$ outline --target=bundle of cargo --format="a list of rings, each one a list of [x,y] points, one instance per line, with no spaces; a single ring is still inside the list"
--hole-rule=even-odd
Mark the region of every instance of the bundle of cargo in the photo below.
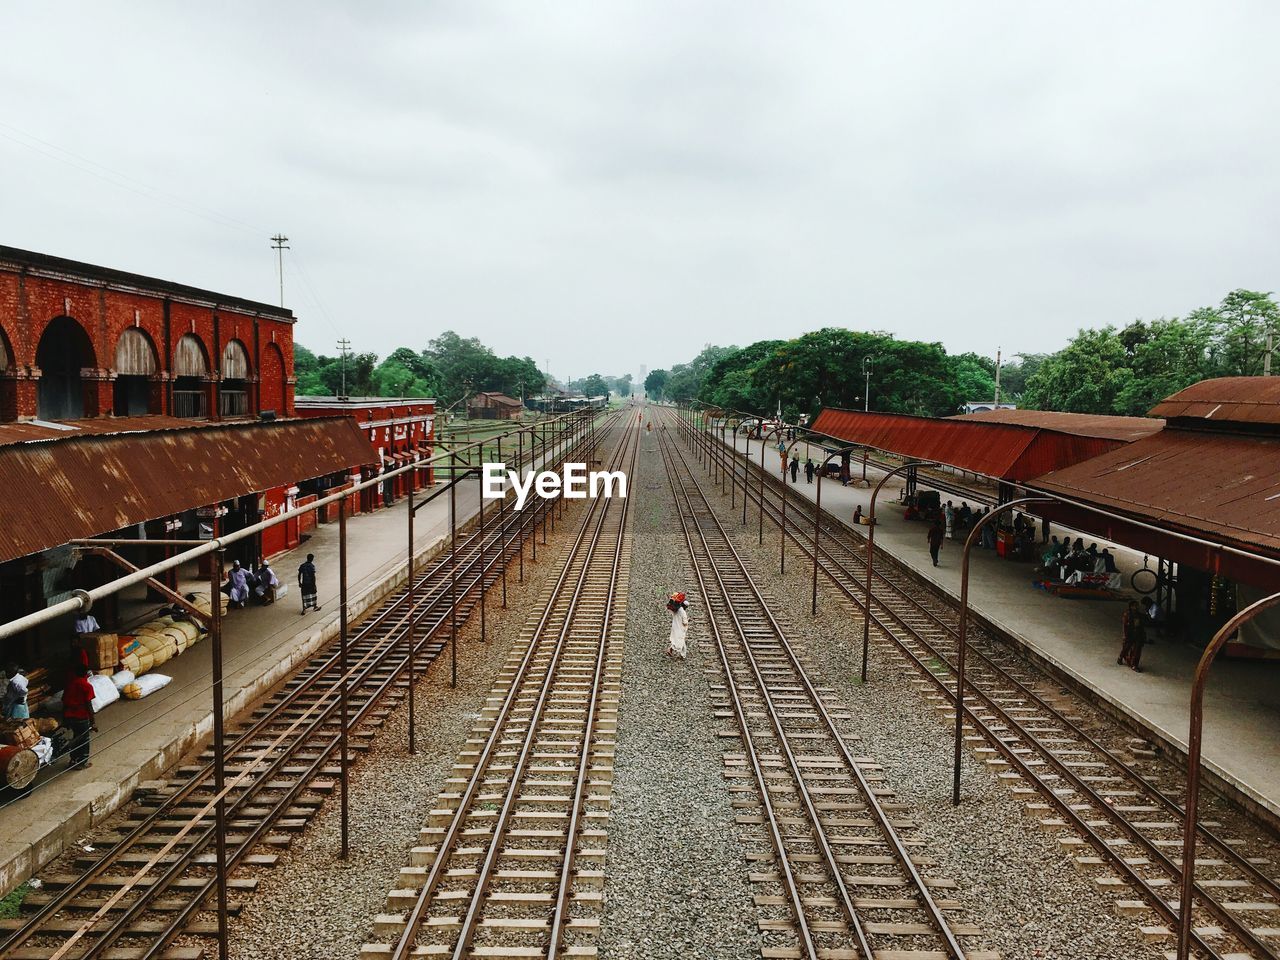
[[[31,748],[8,745],[0,748],[0,784],[14,789],[21,790],[29,786],[34,781],[41,761]]]
[[[97,632],[93,633],[83,634],[77,637],[76,643],[86,654],[89,668],[95,671],[109,670],[114,672],[119,659],[118,638],[114,633]]]
[[[35,722],[29,719],[15,720],[10,719],[0,721],[0,742],[21,748],[30,748],[39,742],[41,736]]]
[[[127,644],[121,645],[120,668],[139,676],[162,665],[199,641],[203,635],[195,623],[168,616],[147,622],[137,629]]]
[[[211,615],[211,606],[208,592],[195,592],[186,595],[186,599],[202,613],[206,616]],[[224,615],[228,612],[230,604],[229,597],[224,594],[219,593],[221,612]]]

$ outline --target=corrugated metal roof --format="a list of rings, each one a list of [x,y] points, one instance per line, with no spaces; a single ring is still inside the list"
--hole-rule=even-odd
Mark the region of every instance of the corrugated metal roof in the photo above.
[[[1085,462],[1051,472],[1027,485],[1042,489],[1144,520],[1243,548],[1280,555],[1280,439],[1253,437],[1186,430],[1168,429]]]
[[[1152,416],[1170,418],[1194,418],[1208,421],[1271,424],[1280,425],[1280,377],[1230,377],[1202,381],[1174,394],[1155,406],[1150,412]]]
[[[186,420],[184,429],[62,437],[0,446],[0,488],[6,492],[0,504],[0,562],[127,526],[371,462],[374,457],[366,437],[350,417],[266,422],[192,424]]]
[[[44,421],[40,420],[0,423],[0,447],[13,443],[30,442],[79,436],[94,436],[111,434],[144,432],[173,429],[185,429],[209,425],[206,421],[155,415],[143,415],[131,417],[108,417],[81,419],[68,421]]]
[[[1098,437],[1078,436],[1040,428],[962,418],[932,418],[893,414],[824,409],[815,420],[813,429],[820,433],[915,459],[932,461],[1008,481],[1020,482],[1066,465],[1076,463],[1115,448],[1121,441]]]
[[[957,416],[951,419],[1013,424],[1035,428],[1042,428],[1073,435],[1131,442],[1159,431],[1164,427],[1164,419],[1152,418],[1100,415],[1018,409],[984,410]]]

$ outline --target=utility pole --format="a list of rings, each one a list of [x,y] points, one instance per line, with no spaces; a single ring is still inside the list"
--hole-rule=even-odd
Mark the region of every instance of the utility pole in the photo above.
[[[995,388],[993,409],[999,410],[1000,398],[1000,383],[1001,361],[1001,348],[998,347],[995,368]]]
[[[1264,355],[1263,376],[1270,376],[1271,374],[1274,334],[1272,330],[1267,331],[1266,350]]]
[[[283,249],[292,249],[287,245],[288,237],[278,233],[278,234],[270,238],[273,242],[273,249],[277,250],[278,260],[278,268],[280,299],[280,306],[284,308],[283,279]]]
[[[350,348],[350,341],[344,337],[337,342],[337,347],[339,351],[341,359],[341,398],[345,400],[347,393],[345,375],[347,358]]]
[[[864,412],[869,412],[869,386],[871,371],[872,357],[864,357],[863,364],[865,378],[864,397]]]

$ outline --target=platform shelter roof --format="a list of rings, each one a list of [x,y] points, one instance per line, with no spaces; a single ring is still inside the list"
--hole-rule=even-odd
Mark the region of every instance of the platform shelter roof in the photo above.
[[[265,422],[197,423],[160,430],[66,435],[0,445],[0,486],[7,494],[0,503],[0,562],[133,525],[365,464],[373,457],[367,438],[351,417]]]
[[[1090,460],[1050,472],[1027,485],[1132,518],[1138,521],[1280,560],[1280,437],[1264,437],[1226,432],[1168,429]],[[1101,525],[1096,515],[1068,517],[1069,508],[1055,508],[1051,513],[1062,520],[1163,557],[1251,583],[1280,586],[1280,569],[1229,557],[1181,541],[1123,529],[1123,525]]]
[[[1022,482],[1062,467],[1082,461],[1122,446],[1125,441],[1109,437],[1078,435],[1037,426],[962,418],[937,418],[825,408],[817,417],[812,428],[817,432],[841,440],[909,458],[935,462],[1009,482]]]
[[[1152,415],[1186,422],[1196,420],[1206,427],[1222,423],[1232,423],[1280,426],[1280,377],[1230,377],[1211,379],[1194,384],[1166,398],[1151,411]]]
[[[959,415],[949,419],[1012,424],[1035,428],[1041,428],[1083,437],[1092,437],[1130,442],[1157,432],[1165,426],[1165,420],[1154,417],[1135,417],[1002,408]]]

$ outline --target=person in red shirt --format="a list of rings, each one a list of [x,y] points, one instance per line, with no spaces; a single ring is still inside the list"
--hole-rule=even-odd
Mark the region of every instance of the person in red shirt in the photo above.
[[[71,769],[84,769],[91,766],[89,760],[91,731],[96,731],[92,703],[94,692],[86,670],[73,667],[69,670],[63,697],[64,721],[75,736],[69,749]]]

